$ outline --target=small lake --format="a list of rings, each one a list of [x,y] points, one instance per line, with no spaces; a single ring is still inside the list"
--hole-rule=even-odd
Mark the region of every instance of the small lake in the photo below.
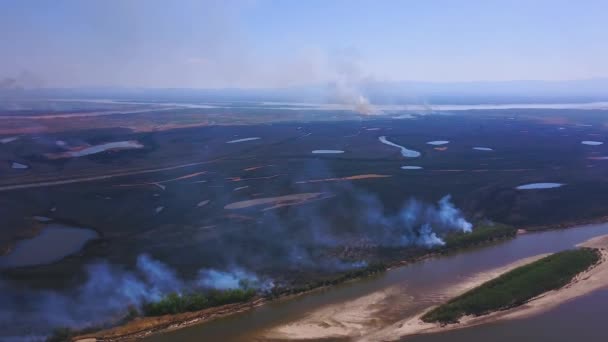
[[[604,142],[596,141],[583,141],[580,143],[584,145],[595,146],[602,145],[603,143]]]
[[[449,143],[449,141],[445,140],[438,140],[436,141],[431,141],[427,142],[427,144],[437,146],[444,145]]]
[[[417,170],[424,169],[420,166],[402,166],[401,169],[406,170]]]
[[[399,148],[401,151],[402,156],[408,158],[413,158],[420,157],[421,153],[417,151],[408,149],[400,145],[394,143],[390,141],[385,137],[387,136],[382,136],[378,138],[380,142],[381,142],[387,145]]]
[[[29,167],[30,166],[20,163],[16,162],[12,162],[11,167],[11,168],[16,169],[28,169]]]
[[[342,150],[313,150],[312,153],[315,154],[340,154],[345,152]]]
[[[249,138],[245,138],[228,141],[225,143],[230,144],[244,142],[248,141],[252,141],[262,139],[259,137],[247,137]]]
[[[88,241],[98,238],[99,236],[97,232],[91,229],[73,227],[58,223],[50,223],[44,227],[38,235],[30,239],[19,240],[9,254],[0,257],[0,268],[8,268],[30,266],[48,264],[58,261],[81,250]]]
[[[493,151],[493,149],[492,148],[484,147],[473,147],[474,150],[483,151]]]
[[[92,146],[76,151],[72,151],[68,152],[69,156],[74,157],[80,157],[99,153],[114,149],[139,149],[144,147],[142,144],[136,141],[118,141],[116,142],[111,142]]]
[[[529,184],[521,185],[516,187],[516,189],[521,190],[544,189],[557,188],[562,186],[566,184],[560,183],[531,183]]]

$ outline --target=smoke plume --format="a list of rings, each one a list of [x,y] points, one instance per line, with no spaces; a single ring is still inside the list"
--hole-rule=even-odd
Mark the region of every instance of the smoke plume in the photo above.
[[[140,255],[137,259],[135,270],[127,271],[104,262],[96,263],[86,267],[86,282],[76,289],[64,292],[54,291],[41,291],[13,286],[0,280],[0,340],[20,340],[25,341],[44,340],[45,335],[57,327],[68,327],[79,329],[94,326],[103,326],[120,320],[127,312],[129,308],[141,308],[145,303],[157,301],[170,293],[181,293],[199,288],[217,289],[221,290],[238,288],[245,286],[263,291],[272,288],[272,282],[262,279],[250,272],[240,269],[224,271],[210,270],[201,270],[198,278],[188,281],[177,277],[174,270],[147,255]]]
[[[223,290],[241,288],[246,287],[251,288],[251,287],[265,291],[271,289],[274,285],[272,281],[268,280],[261,280],[257,275],[237,267],[226,271],[221,271],[213,269],[204,269],[199,271],[198,276],[198,285],[205,288],[211,288]]]
[[[175,255],[178,259],[201,260],[201,268],[190,278],[178,276],[178,270],[145,254],[140,255],[131,270],[102,261],[86,266],[86,281],[75,289],[58,291],[26,289],[0,280],[0,338],[15,336],[31,339],[41,338],[57,326],[82,328],[118,322],[132,308],[141,308],[145,303],[157,301],[170,293],[186,293],[193,290],[216,289],[222,290],[246,287],[266,291],[283,282],[287,273],[296,272],[336,272],[366,266],[367,260],[346,259],[326,252],[362,243],[377,247],[404,247],[415,246],[427,248],[443,245],[442,235],[451,232],[470,232],[472,226],[451,202],[449,196],[442,197],[435,205],[413,199],[406,201],[397,212],[388,212],[377,196],[345,184],[342,189],[350,194],[329,206],[321,202],[266,211],[256,225],[223,233],[213,240],[198,242],[199,248],[183,248],[186,253],[202,253]]]
[[[363,93],[360,87],[370,78],[363,74],[360,58],[356,50],[351,48],[343,50],[334,60],[333,65],[335,76],[333,81],[329,83],[330,100],[342,104],[350,106],[355,111],[364,115],[370,115],[381,114],[381,112],[374,107]]]

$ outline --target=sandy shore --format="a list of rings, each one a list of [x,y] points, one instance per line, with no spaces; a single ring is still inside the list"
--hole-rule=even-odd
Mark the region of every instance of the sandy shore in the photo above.
[[[443,327],[439,324],[423,322],[420,317],[431,308],[419,313],[412,317],[407,318],[366,336],[362,336],[358,341],[387,341],[398,340],[409,335],[438,332],[468,327],[503,320],[524,318],[542,313],[552,309],[566,302],[608,286],[608,249],[608,235],[603,235],[589,240],[576,246],[595,248],[599,249],[602,255],[601,260],[598,264],[576,276],[569,284],[559,289],[550,291],[534,298],[524,305],[507,310],[501,311],[478,317],[469,316],[462,318],[458,324],[451,324]],[[531,262],[538,257],[521,260],[520,265]],[[473,287],[466,286],[467,290],[461,291],[456,291],[455,296],[460,294]],[[504,267],[498,275],[514,267]],[[481,285],[485,280],[475,285]]]
[[[407,288],[390,287],[353,300],[342,303],[327,305],[308,314],[299,320],[275,327],[263,333],[262,339],[277,340],[300,340],[342,338],[360,339],[364,340],[375,341],[401,336],[399,329],[404,327],[398,317],[405,312],[415,310],[419,311],[426,309],[419,307],[419,301],[425,301],[431,298],[435,302],[441,302],[475,287],[512,269],[539,259],[547,254],[526,258],[493,270],[477,273],[461,282],[442,288],[438,288],[436,292],[425,294],[425,298],[417,298],[407,293]],[[427,327],[422,326],[419,328],[433,328],[432,324]]]
[[[308,314],[299,320],[275,327],[263,333],[263,338],[271,340],[300,340],[342,338],[360,341],[393,341],[411,335],[437,332],[473,326],[505,319],[523,318],[547,311],[563,303],[604,287],[608,285],[608,244],[608,234],[587,241],[577,246],[601,249],[602,257],[601,262],[594,267],[580,274],[568,285],[560,289],[548,292],[533,299],[524,305],[508,310],[500,311],[480,317],[464,317],[460,323],[443,326],[439,324],[423,322],[420,317],[434,306],[416,307],[416,302],[421,299],[407,295],[407,289],[392,287],[343,303],[327,305]],[[424,296],[435,297],[434,303],[440,303],[459,295],[483,283],[515,268],[535,261],[547,255],[543,254],[519,260],[508,265],[473,275],[460,282],[436,290]]]
[[[471,275],[459,281],[416,296],[407,290],[407,286],[392,286],[349,301],[324,306],[309,313],[305,313],[302,318],[256,333],[256,340],[278,340],[345,339],[365,341],[386,341],[397,340],[405,336],[457,329],[505,319],[521,318],[540,313],[555,307],[564,302],[581,296],[608,285],[608,265],[605,261],[608,257],[608,234],[587,241],[579,246],[601,249],[603,259],[597,266],[580,274],[568,285],[560,289],[546,293],[517,308],[498,312],[480,317],[464,317],[459,324],[454,324],[443,327],[439,325],[421,322],[420,317],[433,306],[442,303],[508,271],[546,256],[546,254],[525,258],[501,267]],[[240,312],[246,311],[264,304],[264,299],[252,303],[233,304],[222,307],[207,309],[203,311],[158,317],[141,318],[119,327],[82,336],[76,339],[93,338],[112,340],[128,340],[140,338],[157,332],[172,330]]]

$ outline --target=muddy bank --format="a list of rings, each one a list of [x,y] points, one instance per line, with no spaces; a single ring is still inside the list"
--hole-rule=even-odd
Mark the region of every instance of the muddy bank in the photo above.
[[[267,300],[259,298],[251,302],[231,304],[207,309],[195,312],[191,312],[154,317],[148,317],[138,318],[126,324],[112,328],[78,336],[72,339],[72,341],[129,341],[143,338],[152,334],[174,330],[224,317],[242,312],[248,311],[256,307],[263,305]]]

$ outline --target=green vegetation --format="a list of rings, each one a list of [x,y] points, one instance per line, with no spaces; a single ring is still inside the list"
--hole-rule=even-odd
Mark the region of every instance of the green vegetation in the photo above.
[[[72,337],[74,336],[74,332],[69,328],[64,327],[60,327],[53,330],[53,332],[47,337],[45,341],[48,342],[64,342],[71,341]]]
[[[361,278],[384,272],[388,266],[382,263],[374,263],[367,266],[353,269],[328,278],[320,279],[315,278],[315,280],[307,282],[298,286],[292,286],[287,288],[275,287],[266,295],[270,299],[279,297],[283,295],[291,295],[306,292],[317,288],[339,284],[349,280]]]
[[[472,232],[468,233],[457,233],[451,234],[445,237],[446,244],[443,248],[447,249],[460,248],[465,248],[470,247],[491,241],[512,238],[516,236],[517,229],[511,226],[497,223],[487,224],[488,223],[476,225]]]
[[[253,298],[257,292],[253,289],[240,289],[221,290],[215,290],[204,293],[196,292],[185,294],[172,293],[166,296],[162,299],[156,302],[147,303],[143,307],[143,314],[146,316],[158,316],[162,315],[196,311],[212,307],[241,302],[245,302]]]
[[[548,291],[559,288],[567,284],[575,276],[600,260],[599,252],[595,249],[582,248],[573,250],[568,250],[553,254],[532,263],[519,267],[485,283],[480,286],[465,293],[430,311],[421,317],[424,322],[438,322],[442,324],[457,323],[462,316],[469,315],[479,316],[495,311],[507,309],[521,305],[532,298]]]

